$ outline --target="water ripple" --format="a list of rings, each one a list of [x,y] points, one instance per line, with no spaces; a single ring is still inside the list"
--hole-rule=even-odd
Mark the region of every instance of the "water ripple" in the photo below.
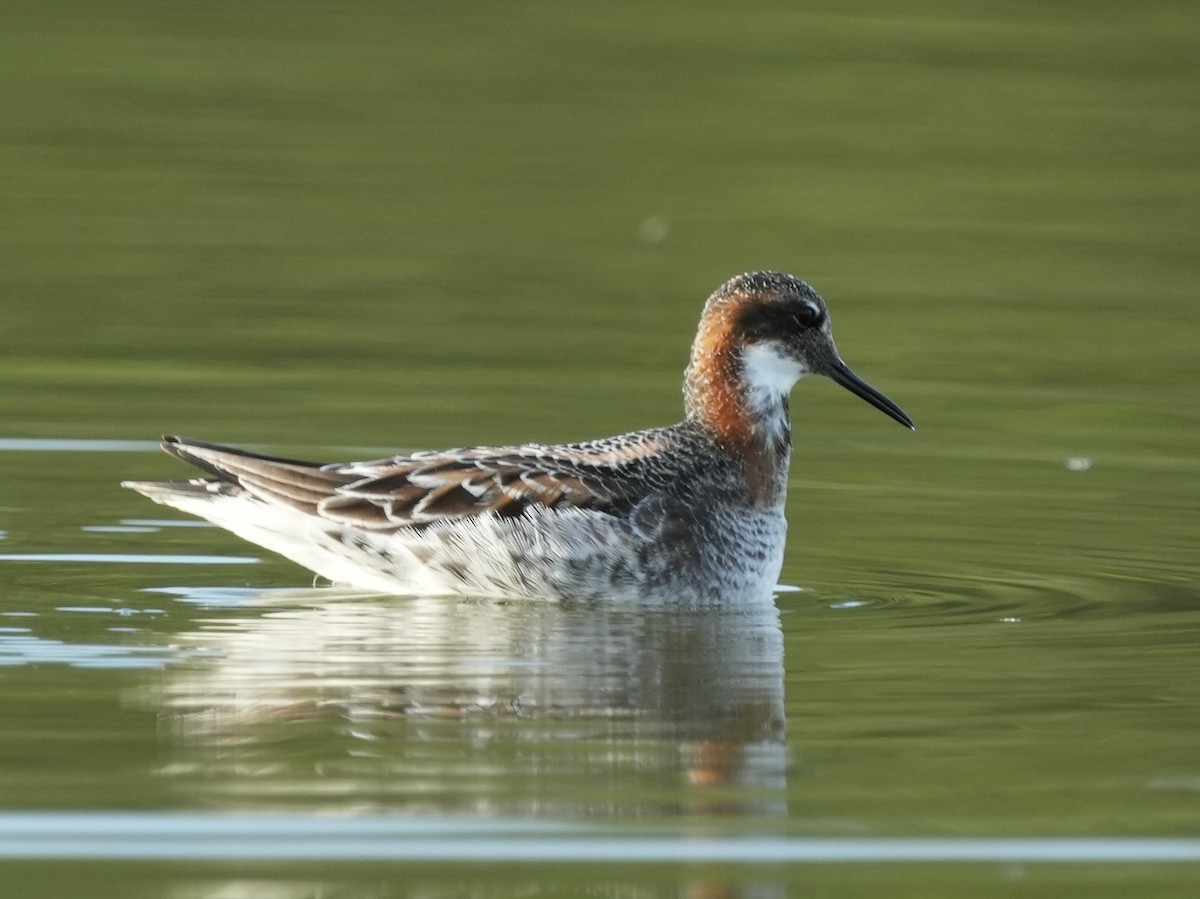
[[[809,594],[809,598],[780,597],[780,606],[791,608],[814,601],[831,613],[880,615],[897,624],[965,625],[991,622],[1018,624],[1039,621],[1079,619],[1093,620],[1151,613],[1169,613],[1196,608],[1196,593],[1190,585],[1147,581],[1141,584],[1124,577],[1098,575],[1042,576],[1027,574],[984,576],[927,576],[918,582],[894,573],[880,574],[878,584],[867,584],[843,595]]]

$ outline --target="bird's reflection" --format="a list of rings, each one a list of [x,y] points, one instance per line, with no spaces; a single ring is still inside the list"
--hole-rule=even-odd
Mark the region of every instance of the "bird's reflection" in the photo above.
[[[221,598],[227,607],[176,638],[191,651],[191,662],[168,670],[150,699],[163,716],[170,759],[164,770],[192,801],[232,804],[272,800],[351,808],[401,808],[430,812],[485,811],[568,815],[783,814],[785,769],[782,636],[777,608],[683,611],[366,596],[324,589],[213,597],[193,593],[182,598],[200,603]]]

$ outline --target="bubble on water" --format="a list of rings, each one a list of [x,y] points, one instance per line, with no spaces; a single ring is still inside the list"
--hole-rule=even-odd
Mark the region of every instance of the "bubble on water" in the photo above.
[[[1071,471],[1088,471],[1093,465],[1093,460],[1089,457],[1069,457],[1065,463],[1065,467]]]
[[[664,216],[652,215],[643,220],[638,227],[638,237],[645,244],[657,244],[664,240],[670,232],[670,223]]]

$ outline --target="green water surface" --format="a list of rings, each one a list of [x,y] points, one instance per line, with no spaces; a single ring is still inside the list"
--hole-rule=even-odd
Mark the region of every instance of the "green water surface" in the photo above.
[[[1200,837],[1200,304],[1200,16],[1192,3],[506,3],[8,3],[0,15],[0,817],[37,811],[260,812],[538,823],[635,837]],[[827,381],[797,386],[788,558],[776,610],[698,613],[372,597],[309,589],[311,576],[216,529],[192,527],[116,483],[182,475],[180,464],[140,443],[171,432],[331,460],[453,445],[584,439],[677,420],[681,372],[703,298],[730,275],[757,267],[795,271],[825,295],[846,361],[913,415],[914,435]],[[878,895],[1193,895],[1196,864],[872,864],[474,863],[340,865],[152,860],[137,862],[0,860],[0,873],[27,896],[249,896],[693,896]]]

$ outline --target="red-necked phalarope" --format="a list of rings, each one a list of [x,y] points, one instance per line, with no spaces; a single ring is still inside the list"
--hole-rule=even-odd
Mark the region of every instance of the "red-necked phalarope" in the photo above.
[[[587,599],[615,597],[697,603],[770,597],[781,569],[786,533],[784,506],[791,445],[788,395],[795,382],[807,373],[827,376],[911,429],[914,423],[899,407],[852,372],[836,351],[824,300],[807,284],[789,275],[760,271],[735,277],[712,294],[705,306],[684,379],[686,418],[676,425],[575,444],[461,448],[345,464],[322,464],[267,456],[180,437],[165,437],[164,450],[204,470],[212,478],[178,482],[125,482],[154,501],[197,515],[342,585],[384,592]]]

